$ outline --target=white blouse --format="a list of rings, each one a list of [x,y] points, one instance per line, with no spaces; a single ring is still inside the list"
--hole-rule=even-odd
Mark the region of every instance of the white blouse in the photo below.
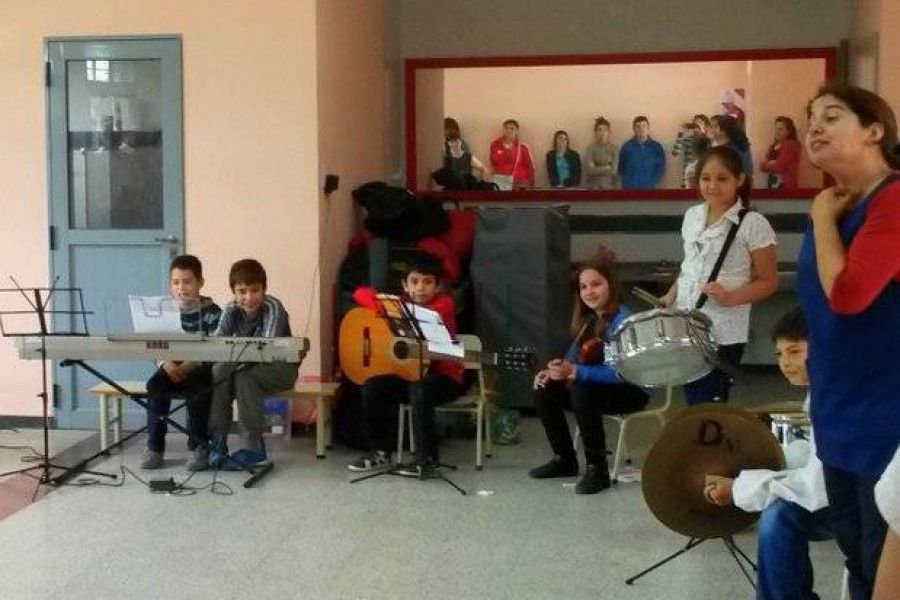
[[[684,257],[677,282],[676,309],[693,310],[720,253],[732,224],[738,224],[741,203],[736,203],[715,222],[707,227],[708,204],[705,202],[687,209],[682,226],[682,235],[684,242]],[[716,279],[726,290],[739,289],[752,279],[751,251],[777,244],[775,232],[763,215],[755,211],[751,211],[746,214]],[[747,343],[751,304],[726,307],[709,297],[701,311],[712,319],[714,340],[721,345]]]

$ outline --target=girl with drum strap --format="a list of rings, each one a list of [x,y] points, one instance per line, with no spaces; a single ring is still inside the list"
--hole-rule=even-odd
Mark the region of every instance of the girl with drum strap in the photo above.
[[[534,402],[555,456],[547,463],[530,471],[530,476],[538,479],[577,476],[579,468],[572,440],[563,409],[572,408],[582,435],[586,464],[585,473],[574,489],[579,494],[594,494],[610,486],[602,414],[622,414],[639,411],[647,405],[648,395],[640,388],[623,380],[612,367],[604,363],[603,345],[611,340],[611,334],[630,313],[625,307],[620,307],[617,300],[617,288],[610,264],[598,260],[590,260],[577,270],[577,288],[574,295],[571,329],[574,339],[564,359],[553,359],[534,378]]]
[[[699,190],[705,202],[687,209],[683,223],[684,257],[678,279],[662,299],[665,305],[683,310],[700,310],[711,319],[713,337],[719,346],[718,361],[724,368],[717,368],[702,378],[684,386],[686,401],[690,405],[708,402],[726,402],[733,378],[726,370],[732,371],[739,364],[748,336],[751,305],[770,296],[777,289],[776,235],[770,224],[760,213],[748,209],[750,183],[744,173],[740,155],[728,146],[719,146],[711,149],[699,159],[697,169]],[[729,237],[733,237],[733,244],[726,245]]]

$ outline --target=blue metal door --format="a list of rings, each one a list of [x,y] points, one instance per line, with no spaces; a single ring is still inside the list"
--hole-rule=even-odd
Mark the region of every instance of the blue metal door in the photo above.
[[[168,261],[183,249],[183,172],[181,42],[179,38],[123,39],[78,39],[50,39],[46,45],[48,86],[51,254],[51,275],[59,287],[76,287],[82,289],[90,335],[130,332],[131,320],[127,299],[129,294],[156,295],[166,294]],[[81,369],[56,366],[54,371],[56,414],[60,427],[96,428],[98,404],[88,389],[99,381]],[[155,367],[153,360],[100,362],[93,365],[116,380],[145,381]],[[130,403],[124,419],[130,428],[144,419],[140,408]],[[57,332],[72,331],[78,318],[59,317],[52,323]],[[77,309],[74,299],[60,294],[56,299],[57,308]]]

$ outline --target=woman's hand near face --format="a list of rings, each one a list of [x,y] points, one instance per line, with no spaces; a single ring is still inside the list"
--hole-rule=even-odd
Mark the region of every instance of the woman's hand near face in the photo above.
[[[823,190],[817,195],[813,201],[810,214],[814,224],[821,223],[834,223],[849,211],[855,196],[848,191],[840,189],[835,186]]]

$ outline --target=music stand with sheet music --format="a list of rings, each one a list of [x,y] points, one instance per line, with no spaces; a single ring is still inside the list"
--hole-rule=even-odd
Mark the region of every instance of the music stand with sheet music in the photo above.
[[[398,296],[386,294],[378,294],[379,305],[377,311],[380,317],[384,319],[394,336],[409,340],[418,347],[419,381],[423,378],[427,370],[425,359],[431,341],[424,331],[422,325],[405,301]],[[467,495],[466,491],[441,472],[441,468],[456,470],[457,466],[435,462],[434,468],[429,474],[421,470],[418,477],[421,481],[432,477],[442,480],[463,495]],[[407,476],[399,472],[404,467],[398,464],[389,466],[350,480],[350,484],[387,474],[392,475]]]
[[[7,296],[11,294],[21,295],[27,304],[27,308],[0,310],[0,333],[4,337],[39,337],[41,341],[41,358],[42,388],[38,396],[41,400],[42,411],[43,444],[38,463],[32,466],[1,473],[0,477],[13,474],[23,474],[34,478],[39,481],[31,500],[35,498],[41,485],[46,484],[58,485],[77,472],[116,479],[118,475],[95,471],[83,470],[83,464],[70,467],[52,463],[49,456],[49,432],[50,426],[46,339],[55,336],[88,336],[87,317],[90,312],[85,310],[81,288],[39,287],[22,288],[14,278],[10,277],[15,287],[0,289],[0,295]],[[69,331],[50,333],[47,316],[56,314],[72,316]],[[56,292],[66,293],[70,295],[73,306],[72,310],[52,309],[48,307]],[[16,320],[20,328],[25,324],[33,327],[35,318],[37,322],[37,330],[17,331],[8,329],[9,321]],[[40,471],[40,476],[34,475],[31,471]]]

